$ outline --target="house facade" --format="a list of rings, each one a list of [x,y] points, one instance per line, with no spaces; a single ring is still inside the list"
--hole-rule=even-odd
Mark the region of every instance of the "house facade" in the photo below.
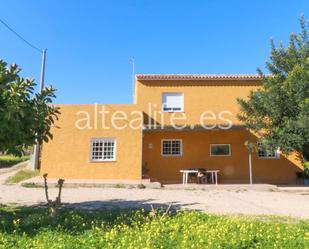
[[[261,86],[261,78],[257,75],[135,75],[134,104],[124,105],[59,105],[61,114],[58,121],[52,129],[54,139],[42,146],[41,161],[41,173],[48,173],[50,177],[71,179],[92,179],[137,180],[144,178],[165,183],[178,183],[182,181],[181,169],[204,168],[210,170],[219,170],[219,183],[249,183],[249,152],[244,145],[245,141],[257,142],[257,137],[245,128],[236,117],[239,109],[237,98],[246,99],[251,91],[257,89]],[[301,164],[296,155],[287,156],[281,155],[279,151],[269,152],[260,150],[252,155],[252,174],[254,183],[287,184],[296,184],[296,172],[303,170]]]

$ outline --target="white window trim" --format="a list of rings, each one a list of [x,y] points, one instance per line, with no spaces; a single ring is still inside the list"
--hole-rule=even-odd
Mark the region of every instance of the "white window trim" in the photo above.
[[[117,153],[116,155],[117,149],[117,142],[116,138],[112,137],[102,137],[98,138],[93,138],[91,139],[90,154],[90,162],[96,163],[99,162],[99,163],[102,162],[115,162],[116,160]],[[112,159],[92,159],[93,144],[93,140],[94,141],[97,140],[112,140],[114,143],[114,158]]]
[[[280,159],[280,153],[278,152],[279,150],[278,148],[275,152],[275,156],[267,156],[269,155],[265,156],[260,156],[259,153],[259,149],[258,147],[257,153],[258,159],[265,160],[269,159],[272,160]]]
[[[231,144],[210,144],[209,149],[209,155],[212,157],[227,157],[231,156],[232,152],[231,151]],[[221,146],[224,145],[228,145],[229,149],[229,154],[227,155],[212,155],[211,148],[213,146]]]
[[[184,112],[184,93],[182,92],[163,92],[161,98],[162,112],[167,113],[180,113]],[[167,94],[177,94],[182,95],[182,109],[180,110],[164,110],[164,95]]]
[[[267,156],[269,155],[265,156],[260,156],[258,151],[257,153],[258,157],[258,159],[264,160],[267,159],[273,160],[280,159],[280,152],[279,154],[276,150],[275,152],[275,156]]]
[[[161,156],[164,157],[181,157],[183,154],[183,143],[182,139],[161,139]],[[163,154],[163,142],[166,141],[180,141],[180,154],[176,155],[167,155]]]

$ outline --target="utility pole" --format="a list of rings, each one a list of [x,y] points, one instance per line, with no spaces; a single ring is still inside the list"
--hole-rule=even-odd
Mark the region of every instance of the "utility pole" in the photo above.
[[[42,53],[41,71],[40,84],[40,93],[41,93],[44,87],[45,71],[46,54],[46,49],[44,49]]]
[[[38,169],[39,163],[40,146],[37,141],[33,148],[33,152],[31,160],[31,165],[33,169],[33,170]],[[42,52],[41,68],[40,85],[40,93],[42,92],[44,88],[45,72],[46,53],[46,49],[45,48]]]

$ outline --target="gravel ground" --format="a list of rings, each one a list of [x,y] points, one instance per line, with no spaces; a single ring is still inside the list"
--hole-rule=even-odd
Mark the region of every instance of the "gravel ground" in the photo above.
[[[62,200],[66,205],[78,208],[90,209],[109,208],[142,208],[149,209],[151,204],[155,207],[166,206],[170,204],[176,209],[183,208],[200,210],[212,213],[227,214],[268,215],[282,215],[309,219],[309,192],[289,193],[291,192],[277,192],[264,190],[260,191],[250,190],[228,190],[224,189],[192,190],[170,189],[147,189],[109,188],[63,188]],[[9,173],[0,174],[0,204],[36,205],[45,202],[44,188],[25,188],[18,185],[2,185],[6,178],[15,173],[14,171]],[[50,188],[50,198],[54,199],[57,194],[57,188]]]

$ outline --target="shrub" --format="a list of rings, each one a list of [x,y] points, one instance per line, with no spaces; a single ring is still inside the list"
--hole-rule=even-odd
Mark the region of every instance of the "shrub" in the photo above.
[[[145,189],[147,187],[143,184],[139,184],[138,183],[137,188],[141,189]]]

